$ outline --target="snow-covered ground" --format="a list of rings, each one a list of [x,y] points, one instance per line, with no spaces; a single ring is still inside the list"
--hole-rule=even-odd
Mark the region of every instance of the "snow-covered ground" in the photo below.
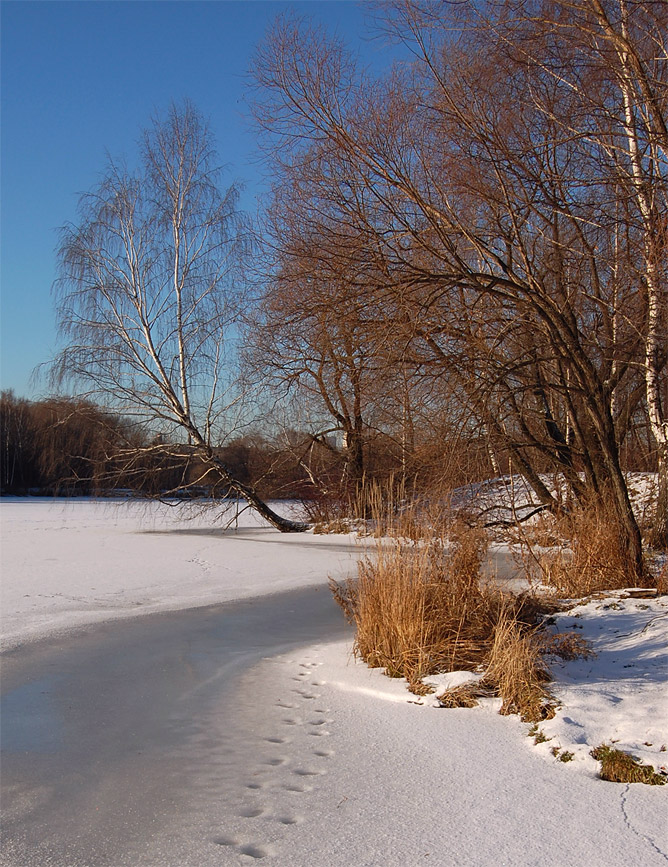
[[[514,521],[518,518],[524,521],[540,509],[541,504],[528,482],[519,474],[502,476],[466,486],[453,492],[451,504],[455,509],[461,509],[487,523]],[[658,482],[656,473],[628,472],[626,476],[629,494],[637,520],[643,525],[648,521],[653,511],[656,500]],[[543,483],[559,502],[565,502],[568,495],[563,479],[544,473],[540,478]],[[529,518],[529,527],[534,520]]]
[[[171,506],[155,502],[73,499],[3,498],[0,502],[0,528],[2,575],[0,602],[3,650],[30,640],[103,620],[228,601],[320,583],[326,584],[328,574],[337,579],[349,573],[362,549],[353,536],[281,534],[246,509],[228,529],[224,529],[235,516],[234,510],[219,515],[215,510],[202,513],[188,503]]]
[[[591,601],[557,618],[557,627],[575,630],[593,643],[596,657],[556,665],[552,692],[561,704],[556,716],[539,727],[546,740],[536,745],[526,723],[497,714],[498,700],[483,700],[479,708],[446,710],[407,692],[403,682],[392,680],[355,662],[345,642],[314,647],[264,661],[247,672],[240,686],[238,759],[229,776],[239,784],[235,810],[202,809],[206,831],[187,849],[173,849],[171,865],[244,864],[264,857],[283,867],[413,865],[656,865],[668,862],[668,788],[601,782],[589,750],[603,742],[628,750],[660,769],[668,760],[668,659],[668,599],[609,598]],[[352,537],[277,534],[244,512],[237,530],[220,531],[210,515],[189,519],[165,506],[85,501],[1,501],[3,642],[5,647],[96,621],[240,598],[344,577],[364,550]],[[136,855],[135,866],[157,863],[148,849]],[[552,755],[554,748],[574,754],[567,763]]]

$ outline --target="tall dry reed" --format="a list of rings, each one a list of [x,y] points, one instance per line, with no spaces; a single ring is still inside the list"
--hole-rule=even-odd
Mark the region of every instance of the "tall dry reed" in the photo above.
[[[618,517],[611,504],[602,500],[588,506],[575,506],[568,512],[558,517],[555,523],[557,536],[561,541],[559,545],[540,555],[539,562],[544,583],[553,588],[558,596],[566,598],[581,598],[597,591],[620,589],[638,585],[638,580],[623,543],[623,534],[620,530]]]
[[[490,647],[490,633],[502,601],[499,593],[482,584],[479,579],[481,561],[486,549],[484,538],[479,531],[459,527],[452,544],[448,548],[440,539],[416,544],[393,540],[378,545],[374,555],[360,562],[358,578],[343,585],[333,584],[333,592],[349,618],[356,626],[355,652],[372,667],[383,667],[392,676],[403,676],[413,685],[426,675],[439,671],[474,667],[481,663]]]

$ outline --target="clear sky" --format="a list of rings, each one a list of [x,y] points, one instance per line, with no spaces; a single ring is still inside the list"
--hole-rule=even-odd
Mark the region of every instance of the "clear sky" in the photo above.
[[[369,41],[366,25],[369,6],[343,0],[292,2],[225,0],[109,0],[77,2],[8,0],[2,1],[2,123],[1,326],[0,387],[31,398],[46,393],[45,382],[31,382],[32,369],[52,358],[57,345],[51,287],[55,276],[57,228],[75,217],[78,194],[92,188],[109,154],[132,161],[136,140],[155,112],[164,110],[172,100],[190,99],[212,123],[222,163],[228,167],[228,181],[240,180],[247,184],[242,206],[254,212],[263,187],[246,103],[247,74],[255,48],[276,16],[288,8],[312,17],[335,29],[374,64],[381,61],[386,49],[376,40]]]

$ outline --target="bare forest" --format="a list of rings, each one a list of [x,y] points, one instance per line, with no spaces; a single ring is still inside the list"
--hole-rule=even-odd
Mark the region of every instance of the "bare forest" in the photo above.
[[[52,367],[53,384],[80,397],[34,404],[3,395],[2,490],[75,488],[87,492],[125,488],[166,496],[178,491],[241,496],[283,532],[303,530],[310,524],[280,517],[265,502],[274,497],[303,498],[311,517],[338,512],[365,518],[370,507],[363,493],[375,485],[406,498],[447,497],[456,487],[510,473],[527,480],[538,508],[557,515],[576,508],[605,513],[613,525],[632,579],[643,576],[643,541],[665,548],[668,534],[668,400],[666,368],[668,245],[668,6],[649,0],[522,0],[454,4],[399,0],[376,7],[375,37],[403,44],[402,58],[387,73],[371,75],[361,58],[307,20],[281,17],[256,52],[250,101],[273,187],[260,222],[253,226],[238,212],[236,187],[223,188],[215,146],[205,120],[191,104],[175,105],[147,126],[137,169],[110,161],[98,186],[81,198],[77,221],[61,230],[56,294],[63,349]],[[635,469],[658,473],[653,520],[642,529],[631,506],[626,473]]]

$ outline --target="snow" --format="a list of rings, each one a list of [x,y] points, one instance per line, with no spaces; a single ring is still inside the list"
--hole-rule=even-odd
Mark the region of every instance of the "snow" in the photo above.
[[[578,773],[569,765],[546,760],[527,735],[528,726],[515,717],[500,716],[496,699],[474,709],[441,710],[406,692],[405,684],[352,661],[346,643],[334,643],[269,660],[247,674],[243,686],[250,692],[263,691],[268,709],[253,732],[262,746],[245,765],[245,781],[254,780],[259,788],[249,791],[243,807],[262,811],[250,822],[239,813],[226,819],[219,838],[228,849],[238,853],[251,845],[259,848],[282,865],[462,865],[601,865],[650,865],[666,863],[666,788],[607,784],[590,773]],[[307,792],[295,792],[286,803],[299,825],[285,830],[275,819],[285,808],[285,787],[305,769],[313,771]],[[267,767],[265,755],[282,760],[282,764]],[[295,706],[287,714],[282,706],[287,701]],[[270,742],[287,735],[289,743]]]
[[[196,839],[173,832],[170,865],[249,864],[261,859],[283,867],[466,865],[664,865],[668,859],[668,788],[603,783],[588,751],[603,742],[615,744],[659,768],[666,764],[668,739],[668,598],[640,599],[624,593],[592,599],[556,617],[553,629],[574,630],[592,643],[597,656],[572,662],[554,661],[552,693],[561,704],[555,717],[538,726],[547,740],[536,745],[528,724],[498,714],[499,700],[486,698],[475,709],[441,709],[433,696],[417,697],[405,685],[355,661],[348,642],[309,647],[263,661],[246,672],[239,685],[238,730],[230,760],[230,732],[217,732],[214,717],[207,737],[225,739],[226,781],[238,793],[232,810],[203,804]],[[187,518],[179,511],[154,504],[72,501],[1,501],[3,648],[93,622],[246,597],[344,577],[364,550],[352,536],[281,535],[244,512],[237,529],[219,530],[210,515]],[[455,672],[433,679],[438,689],[469,680],[471,673]],[[135,854],[133,866],[158,864],[151,848]],[[575,754],[567,764],[552,756],[553,747]]]
[[[598,765],[589,755],[590,749],[605,743],[632,754],[668,774],[668,596],[652,599],[636,598],[623,592],[602,595],[556,616],[556,628],[560,631],[574,631],[591,643],[595,657],[567,662],[553,660],[552,670],[555,680],[552,690],[562,706],[554,719],[541,724],[540,729],[549,740],[536,748],[552,757],[552,748],[573,753],[572,767],[594,774]]]
[[[523,476],[514,474],[494,478],[478,483],[468,485],[453,492],[451,507],[476,516],[484,522],[506,522],[521,519],[526,527],[537,521],[538,517],[530,517],[536,510],[540,510],[541,504],[532,488]],[[636,517],[642,525],[652,513],[656,501],[658,480],[655,472],[627,472],[626,478],[629,494]],[[541,474],[540,479],[557,500],[563,502],[567,497],[568,489],[563,479],[557,475]]]
[[[352,536],[281,534],[246,509],[229,529],[223,529],[234,517],[234,510],[218,520],[216,512],[202,512],[186,503],[175,506],[154,502],[75,499],[53,500],[7,498],[0,501],[0,532],[3,576],[0,598],[3,625],[0,649],[5,650],[24,642],[95,622],[158,611],[206,605],[320,583],[347,575],[361,548]]]

